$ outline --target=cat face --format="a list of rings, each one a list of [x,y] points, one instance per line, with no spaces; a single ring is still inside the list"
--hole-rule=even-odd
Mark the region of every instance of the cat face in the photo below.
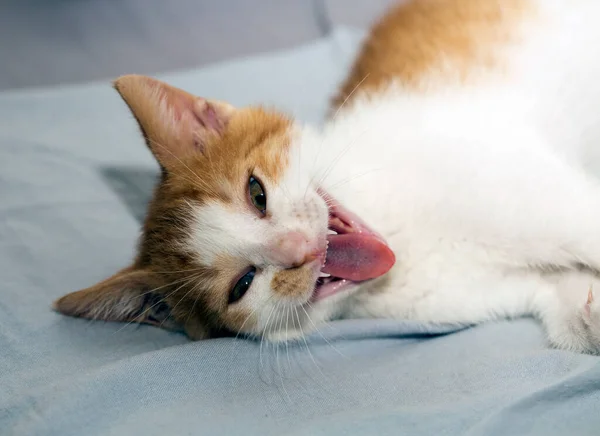
[[[333,239],[333,246],[347,246],[352,239],[333,234],[367,229],[319,189],[314,178],[303,163],[300,130],[284,115],[259,108],[236,109],[225,103],[202,99],[150,78],[139,76],[125,76],[115,82],[115,86],[136,117],[148,146],[161,166],[161,178],[149,207],[137,256],[133,265],[92,287],[67,295],[56,302],[55,307],[65,314],[97,319],[141,322],[184,331],[196,339],[227,333],[242,333],[273,338],[293,337],[302,334],[325,315],[321,297],[356,287],[359,280],[325,277],[328,244]],[[349,272],[352,267],[332,256],[329,266]]]
[[[292,123],[280,114],[265,112],[259,109],[238,110],[228,122],[227,128],[217,144],[211,144],[217,151],[207,155],[205,174],[213,174],[205,181],[221,192],[218,198],[207,200],[205,194],[189,199],[185,237],[179,242],[180,250],[188,256],[192,265],[198,265],[210,272],[212,279],[190,297],[203,299],[202,308],[210,311],[221,327],[229,331],[259,335],[284,328],[278,313],[288,311],[293,307],[307,309],[325,259],[327,244],[328,209],[324,200],[315,190],[308,175],[296,166],[294,148],[299,146],[298,135]],[[220,154],[230,145],[232,149],[231,154]],[[198,172],[200,164],[194,166]]]

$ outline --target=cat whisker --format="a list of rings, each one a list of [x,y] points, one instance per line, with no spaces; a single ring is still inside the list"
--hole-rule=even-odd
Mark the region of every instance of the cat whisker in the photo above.
[[[200,283],[197,283],[189,289],[179,300],[179,301],[170,309],[174,311],[181,302],[193,291],[198,288],[199,284]],[[191,280],[178,287],[176,291],[178,291],[185,286],[189,285],[192,281]]]
[[[332,121],[337,119],[341,110],[349,100],[352,96],[370,75],[369,71],[363,78],[352,90],[337,109],[332,118],[331,117]]]
[[[167,152],[184,166],[194,177],[200,184],[200,186],[201,186],[206,189],[210,189],[208,184],[202,180],[198,174],[196,173],[186,164],[167,147],[161,144],[156,141],[149,138],[148,137],[148,141],[157,146],[162,148],[163,150]]]
[[[194,302],[190,311],[189,311],[185,321],[185,324],[187,324],[191,317],[194,313],[195,307],[200,297],[200,295],[198,292],[194,301]]]
[[[135,319],[131,320],[117,330],[114,334],[121,332],[125,328],[130,325],[136,322],[136,320],[143,319],[143,316],[150,311],[156,306],[164,301],[171,296],[188,283],[190,283],[196,277],[192,277],[167,295],[162,298],[158,301],[142,311]],[[148,292],[141,294],[144,295],[148,293]],[[151,292],[153,291],[148,291]]]
[[[333,349],[341,356],[345,358],[349,358],[345,355],[336,347],[323,335],[321,331],[316,325],[310,316],[308,312],[304,307],[304,305],[300,306],[305,313],[307,318],[315,330],[328,345]]]
[[[276,346],[276,352],[275,361],[279,375],[282,389],[287,397],[289,402],[291,403],[291,398],[285,386],[284,376],[282,370],[279,356],[279,352],[281,347],[281,343],[277,341]],[[281,315],[279,321],[277,329],[278,332],[281,331],[283,322],[283,315]]]
[[[260,346],[259,351],[259,373],[261,368],[263,368],[262,353],[263,344],[265,340],[265,336],[264,332],[268,332],[269,324],[272,316],[275,310],[278,307],[279,303],[278,301],[275,305],[273,305],[265,323],[265,328],[263,329],[263,333],[261,336]]]
[[[288,365],[291,370],[291,362],[289,352],[289,338],[288,334],[289,330],[289,315],[291,310],[289,306],[287,307],[286,308],[286,322],[285,326],[286,330],[285,336],[286,334],[286,342],[285,340],[286,345],[286,349],[288,364]]]
[[[322,326],[326,327],[333,331],[336,330],[328,323],[323,323]],[[306,304],[309,308],[314,309],[314,306],[309,302],[311,301],[307,301]]]
[[[360,142],[358,140],[370,129],[366,129],[355,137],[353,139],[334,159],[325,170],[319,181],[315,184],[321,185],[335,167],[341,160],[344,155],[349,152],[350,149]]]
[[[181,270],[161,271],[152,270],[151,273],[162,274],[177,274],[185,272],[197,272],[201,271],[205,268],[203,267],[199,267],[195,268]]]
[[[140,294],[137,294],[133,296],[122,303],[126,304],[137,298],[142,297],[146,295],[157,291],[164,288],[169,287],[182,282],[199,277],[201,275],[199,274],[193,274],[189,275],[174,281],[149,290],[144,292]]]
[[[376,168],[369,170],[365,171],[354,176],[346,178],[327,187],[330,191],[352,181],[359,178],[376,171],[384,170],[386,168],[384,167],[378,167],[380,168]]]
[[[200,282],[198,282],[188,290],[180,300],[170,310],[174,312],[176,308],[190,293],[195,291],[196,290],[197,290],[200,285]],[[187,320],[191,316],[193,309],[188,312],[188,316]],[[160,323],[161,328],[164,323],[164,320]],[[196,301],[198,297],[197,295],[196,299]]]
[[[243,328],[248,320],[255,314],[258,310],[264,308],[261,306],[256,306],[251,312],[245,319],[240,327],[239,326],[238,332],[234,338],[234,340],[237,340],[242,333],[243,332]],[[269,303],[275,296],[274,294],[270,295],[265,302],[265,305]]]
[[[332,122],[336,120],[341,110],[349,100],[352,96],[370,75],[369,71],[363,78],[352,90],[346,97],[342,103],[337,109],[331,119]],[[313,168],[317,162],[324,143],[324,137],[323,137],[313,163]],[[305,197],[308,190],[308,186],[312,186],[314,183],[314,175],[310,180],[305,193]]]
[[[281,184],[282,190],[288,201],[292,202],[291,195],[288,187],[286,182],[285,181]]]
[[[317,362],[308,344],[305,333],[304,332],[298,311],[297,306],[294,306],[294,310],[298,321],[298,325],[301,331],[301,335],[305,345],[310,357],[316,367],[322,376],[326,378],[320,366]]]

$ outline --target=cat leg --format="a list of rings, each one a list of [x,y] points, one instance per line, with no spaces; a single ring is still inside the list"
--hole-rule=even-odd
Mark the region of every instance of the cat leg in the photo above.
[[[514,318],[533,314],[533,303],[541,286],[550,287],[542,279],[538,272],[524,270],[505,273],[499,269],[487,268],[483,265],[471,264],[458,265],[454,263],[445,270],[439,265],[423,265],[421,273],[413,271],[409,278],[395,277],[387,281],[384,286],[375,284],[354,295],[346,306],[344,317],[351,318],[384,318],[459,325],[471,325],[487,321],[509,318]]]
[[[600,354],[600,278],[589,272],[573,270],[549,275],[530,269],[502,276],[491,275],[485,280],[466,281],[461,285],[453,287],[438,287],[427,290],[422,287],[410,286],[402,288],[391,286],[384,290],[358,293],[351,301],[343,315],[347,318],[384,318],[459,325],[471,325],[494,320],[533,315],[541,321],[545,329],[550,345],[556,348],[585,353]]]
[[[544,276],[551,286],[540,286],[533,302],[534,311],[545,325],[550,343],[557,348],[600,355],[600,188],[597,182],[578,169],[563,162],[554,161],[552,165],[537,173],[538,186],[547,188],[547,192],[538,190],[536,195],[530,195],[528,205],[522,204],[521,215],[527,219],[519,221],[518,215],[514,217],[513,237],[504,232],[505,240],[510,240],[510,249],[506,251],[508,261],[514,260],[517,266],[525,264],[532,269],[550,269],[557,268],[563,272]],[[511,216],[505,216],[510,222]]]
[[[600,277],[588,271],[570,271],[547,278],[553,283],[551,287],[545,289],[537,295],[535,303],[537,315],[545,326],[550,343],[557,348],[593,354],[600,354]]]

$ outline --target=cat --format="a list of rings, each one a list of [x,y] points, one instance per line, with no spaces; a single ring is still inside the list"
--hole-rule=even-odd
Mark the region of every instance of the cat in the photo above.
[[[551,346],[578,352],[600,354],[600,192],[593,170],[600,158],[600,56],[595,48],[600,39],[600,3],[590,0],[414,0],[396,5],[373,27],[333,103],[331,113],[323,129],[306,126],[280,112],[259,107],[236,108],[224,102],[197,97],[152,78],[135,75],[122,76],[113,84],[138,122],[149,149],[160,165],[161,177],[148,210],[136,258],[130,266],[94,286],[63,296],[54,305],[63,314],[101,320],[140,322],[183,331],[193,340],[238,333],[274,341],[296,340],[327,320],[338,318],[390,318],[442,323],[473,324],[507,317],[534,316],[542,322]]]

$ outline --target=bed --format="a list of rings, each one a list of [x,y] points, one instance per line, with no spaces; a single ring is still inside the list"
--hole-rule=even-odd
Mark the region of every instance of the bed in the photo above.
[[[600,358],[548,349],[541,328],[530,318],[486,324],[471,328],[376,320],[332,322],[296,345],[276,346],[233,337],[191,343],[184,336],[147,326],[95,322],[63,317],[51,310],[51,302],[65,293],[95,283],[131,260],[143,213],[158,170],[124,104],[106,80],[85,84],[5,91],[0,94],[0,368],[0,435],[180,435],[195,434],[260,435],[338,435],[361,434],[392,435],[600,435]],[[329,98],[362,38],[362,33],[340,27],[327,36],[292,49],[254,56],[158,77],[197,94],[227,100],[237,105],[260,103],[277,105],[309,123],[321,123]]]

